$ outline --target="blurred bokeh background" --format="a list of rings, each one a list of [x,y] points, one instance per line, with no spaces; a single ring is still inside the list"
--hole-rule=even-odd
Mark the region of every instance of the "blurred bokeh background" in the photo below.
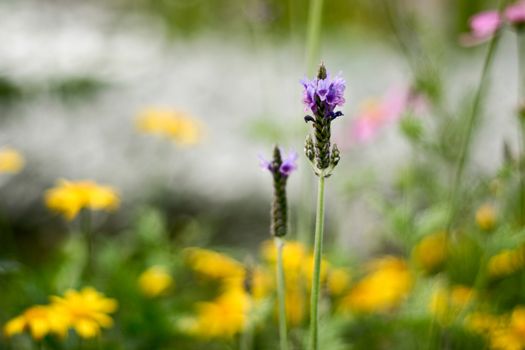
[[[130,213],[145,205],[154,205],[163,209],[174,226],[199,215],[210,226],[212,239],[220,242],[254,246],[267,236],[269,180],[257,167],[257,153],[268,153],[275,141],[300,152],[305,128],[301,123],[303,114],[299,79],[314,72],[306,69],[306,27],[309,6],[302,0],[259,0],[210,2],[202,0],[168,1],[7,1],[0,2],[0,59],[1,143],[20,149],[27,159],[27,166],[21,175],[3,181],[2,206],[17,219],[11,224],[21,245],[50,249],[50,231],[55,238],[64,230],[60,221],[46,215],[41,193],[59,178],[74,179],[90,178],[116,187],[124,199],[123,210],[104,223],[117,229],[125,226]],[[331,1],[326,4],[323,21],[320,58],[334,70],[343,72],[348,84],[346,118],[337,121],[336,131],[343,140],[351,137],[345,131],[363,99],[380,96],[393,86],[410,86],[410,67],[404,59],[382,1]],[[475,51],[461,49],[457,38],[467,30],[467,17],[486,6],[483,1],[436,1],[398,1],[395,6],[406,18],[403,30],[430,50],[429,59],[441,61],[445,77],[454,81],[452,93],[446,92],[452,104],[462,103],[463,92],[477,77],[480,60]],[[134,120],[141,111],[150,107],[172,108],[189,113],[202,121],[206,135],[195,146],[183,147],[137,133]],[[343,153],[344,170],[333,181],[344,182],[366,167],[381,167],[384,177],[405,156],[404,145],[388,130],[372,145],[360,146]],[[492,115],[496,128],[490,128],[483,142],[492,145],[503,136],[514,136],[505,130],[505,122]],[[514,82],[505,80],[494,99],[504,105],[505,99],[512,100]],[[510,55],[501,54],[501,62],[496,70],[510,69]],[[498,158],[499,149],[485,147],[482,152]],[[340,235],[350,234],[350,227],[333,228]],[[358,210],[340,202],[337,211]],[[354,237],[362,236],[352,227]]]
[[[308,5],[304,0],[183,0],[69,1],[53,0],[0,1],[0,82],[0,143],[18,149],[26,159],[26,167],[18,175],[1,177],[1,207],[3,228],[12,232],[16,249],[5,243],[0,248],[3,258],[15,255],[26,264],[38,264],[65,239],[71,224],[46,210],[42,194],[59,179],[92,179],[116,188],[123,202],[117,213],[96,217],[97,228],[109,236],[128,229],[136,214],[152,206],[164,214],[175,242],[194,239],[188,231],[198,231],[199,239],[217,245],[246,247],[253,250],[268,237],[270,178],[256,165],[259,152],[268,156],[274,143],[301,152],[307,126],[303,123],[300,78],[314,75],[314,69],[307,66],[307,39]],[[417,83],[417,61],[429,68],[433,92],[452,109],[464,110],[478,79],[484,47],[464,49],[458,40],[468,29],[468,16],[493,5],[490,1],[459,0],[407,1],[327,1],[324,10],[319,51],[314,56],[316,62],[323,60],[334,73],[341,71],[348,82],[345,116],[335,122],[334,133],[344,147],[341,168],[331,180],[328,198],[328,241],[345,250],[363,256],[380,245],[374,238],[376,216],[369,202],[351,194],[369,185],[388,194],[387,181],[395,177],[396,167],[412,155],[397,126],[386,128],[371,142],[355,143],[350,132],[352,121],[369,98],[379,98],[392,89],[408,88]],[[505,78],[495,80],[486,110],[486,119],[477,142],[475,167],[481,171],[493,170],[502,158],[501,141],[516,143],[513,120],[503,116],[512,111],[516,88],[512,39],[503,39],[492,75],[504,74]],[[198,120],[201,133],[197,142],[184,145],[138,131],[136,118],[150,109],[180,110]],[[308,236],[313,211],[313,179],[306,163],[301,162],[299,175],[290,182],[293,237]]]

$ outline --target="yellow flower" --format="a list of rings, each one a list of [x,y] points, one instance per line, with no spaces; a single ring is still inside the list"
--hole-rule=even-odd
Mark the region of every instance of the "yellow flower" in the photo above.
[[[350,283],[351,277],[347,270],[342,268],[335,268],[329,270],[327,278],[327,287],[331,295],[336,296],[341,294],[348,288]]]
[[[256,267],[253,272],[252,279],[253,277],[252,284],[252,290],[251,292],[254,300],[261,300],[269,295],[273,287],[273,275],[266,270],[260,267]]]
[[[159,108],[151,108],[145,110],[139,114],[137,121],[137,127],[141,132],[159,135],[169,138],[183,145],[192,145],[198,143],[202,137],[202,125],[185,113],[175,110]]]
[[[314,269],[314,258],[313,254],[310,254],[303,263],[303,274],[307,283],[307,287],[310,291],[312,284],[313,273]],[[325,283],[328,273],[329,267],[329,263],[325,259],[321,259],[320,274],[320,279],[321,283]]]
[[[499,328],[491,333],[490,338],[491,349],[498,350],[522,350],[524,345],[523,341],[510,329],[506,328]]]
[[[467,326],[472,330],[486,337],[490,343],[490,349],[507,350],[520,350],[525,348],[525,308],[521,306],[517,306],[510,315],[496,315],[477,313],[472,315],[467,318]]]
[[[492,277],[496,278],[506,276],[511,274],[521,269],[525,265],[524,256],[523,258],[524,252],[522,248],[511,250],[504,250],[490,258],[487,266],[488,274]]]
[[[300,242],[294,241],[286,241],[283,248],[283,268],[285,271],[285,273],[299,273],[303,268],[305,264],[305,260],[308,257],[306,248]],[[275,264],[277,259],[277,251],[275,245],[273,241],[265,241],[262,246],[262,255],[266,261],[272,264]]]
[[[300,325],[304,318],[308,307],[306,301],[306,294],[304,290],[295,286],[287,286],[285,296],[285,305],[286,319],[287,323],[291,326],[296,326]],[[277,315],[278,309],[276,309],[276,317]]]
[[[117,304],[116,300],[107,298],[93,288],[89,287],[85,287],[80,291],[70,290],[66,291],[64,297],[52,297],[53,305],[63,311],[69,318],[70,324],[80,337],[85,338],[93,338],[100,334],[101,327],[108,328],[113,325],[113,319],[107,314],[115,312],[117,308]]]
[[[445,232],[438,232],[433,234],[432,234],[425,237],[415,246],[412,252],[412,255],[416,262],[425,272],[430,273],[434,272],[440,268],[444,262],[447,255],[447,238]]]
[[[250,301],[248,295],[241,288],[237,288],[228,290],[213,301],[200,303],[197,308],[197,316],[193,319],[186,320],[184,328],[189,333],[193,335],[205,338],[230,338],[242,331],[246,327],[248,319],[248,314],[250,307]]]
[[[24,166],[25,162],[23,156],[16,150],[9,147],[5,147],[0,150],[0,173],[9,173],[14,174],[19,172]]]
[[[223,254],[209,250],[200,248],[190,248],[186,250],[186,260],[192,269],[204,276],[217,279],[242,279],[245,273],[244,268],[239,262]]]
[[[436,317],[438,321],[445,323],[451,321],[456,316],[462,312],[465,307],[467,307],[475,295],[474,291],[470,288],[462,285],[455,286],[449,291],[443,288],[438,289],[433,295],[430,304],[430,310]]]
[[[511,315],[511,327],[516,334],[522,339],[522,342],[525,346],[525,307],[521,306],[519,306],[514,309]]]
[[[109,211],[114,210],[119,207],[119,198],[114,189],[108,186],[102,186],[90,180],[74,181],[60,180],[54,188],[48,190],[45,195],[45,201],[48,208],[63,214],[69,221],[76,217],[80,210],[84,208],[94,210],[105,210]]]
[[[69,326],[69,317],[60,309],[51,305],[51,306],[38,305],[30,308],[25,311],[20,315],[8,321],[4,328],[4,332],[7,337],[11,337],[22,332],[26,329],[30,331],[32,337],[36,340],[40,340],[48,334],[55,334],[64,337],[67,333]]]
[[[388,256],[372,261],[369,266],[370,272],[354,286],[341,302],[341,310],[353,310],[359,312],[377,312],[386,311],[400,304],[410,291],[412,286],[412,276],[408,268],[406,263],[403,259],[391,256]]]
[[[488,231],[492,230],[494,228],[496,221],[496,211],[494,207],[490,204],[485,204],[478,208],[475,216],[477,225],[483,230]]]
[[[479,312],[475,312],[466,317],[466,324],[469,329],[477,333],[482,334],[486,334],[490,332],[497,327],[500,322],[497,316],[486,313]]]
[[[164,293],[174,284],[173,279],[163,266],[154,266],[149,268],[145,271],[139,276],[139,285],[142,292],[145,296],[150,297],[156,297]]]
[[[303,280],[307,282],[307,287],[311,286],[311,281],[313,273],[314,261],[313,254],[309,253],[302,243],[295,241],[286,241],[286,242],[283,248],[283,267],[286,279],[288,284],[293,283],[304,283]],[[262,256],[270,264],[275,265],[277,258],[277,251],[275,245],[272,241],[265,241],[262,246]],[[324,282],[328,273],[329,263],[323,259],[321,263],[321,281]]]

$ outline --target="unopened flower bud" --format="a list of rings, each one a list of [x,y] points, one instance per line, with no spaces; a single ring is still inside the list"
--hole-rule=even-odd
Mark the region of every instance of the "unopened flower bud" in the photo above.
[[[317,78],[320,79],[326,79],[327,77],[327,71],[325,65],[324,67],[324,63],[321,63],[319,67]]]
[[[332,148],[331,157],[331,167],[334,168],[339,163],[340,159],[340,152],[336,144],[333,144]]]
[[[315,158],[315,154],[314,145],[312,138],[309,134],[306,139],[305,144],[304,151],[307,158],[312,162],[313,162]]]

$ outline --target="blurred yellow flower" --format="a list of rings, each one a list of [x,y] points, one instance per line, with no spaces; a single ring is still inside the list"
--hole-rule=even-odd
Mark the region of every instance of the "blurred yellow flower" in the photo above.
[[[59,297],[55,296],[51,298],[53,305],[68,316],[70,324],[80,337],[85,338],[92,338],[99,335],[101,328],[110,328],[113,324],[113,320],[108,314],[115,312],[118,306],[117,301],[113,299],[107,298],[101,293],[90,287],[84,287],[81,291],[67,290],[63,297]]]
[[[350,274],[346,269],[340,268],[331,268],[328,273],[326,284],[329,291],[331,295],[336,296],[340,295],[347,290],[350,284],[351,278]]]
[[[302,243],[295,241],[286,241],[283,250],[283,267],[288,285],[292,281],[296,281],[292,283],[303,283],[305,280],[307,284],[306,287],[311,286],[311,281],[313,273],[314,261],[313,254],[309,253],[308,251]],[[277,251],[275,245],[272,241],[267,241],[262,244],[262,256],[270,264],[275,265],[277,257]],[[323,259],[321,263],[321,281],[324,282],[328,273],[329,263]]]
[[[369,265],[369,273],[354,286],[341,302],[340,307],[343,310],[351,310],[365,313],[386,311],[400,304],[405,298],[411,290],[413,279],[405,260],[397,257],[387,256],[372,261]]]
[[[198,121],[187,114],[179,111],[163,108],[149,108],[139,114],[136,125],[138,130],[145,133],[155,134],[169,138],[182,145],[192,145],[197,143],[202,139],[203,127]]]
[[[475,292],[469,287],[461,285],[457,285],[448,290],[444,288],[440,288],[434,292],[429,306],[431,313],[435,316],[437,320],[443,323],[446,323],[451,321],[466,308],[475,296]]]
[[[490,344],[490,349],[501,350],[520,350],[525,348],[525,307],[521,306],[517,306],[510,315],[495,315],[480,313],[471,314],[467,319],[467,327],[483,336],[487,338]]]
[[[197,307],[197,316],[193,319],[187,319],[184,326],[185,330],[189,333],[196,336],[206,338],[230,338],[242,331],[246,327],[248,320],[248,313],[250,309],[250,301],[246,292],[242,289],[238,288],[234,288],[226,291],[212,302],[206,302],[200,303]]]
[[[525,253],[522,247],[517,249],[510,249],[504,250],[497,254],[491,257],[488,262],[487,268],[489,276],[494,278],[503,277],[511,274],[523,268],[525,264],[524,254]]]
[[[312,285],[313,272],[314,268],[314,258],[313,254],[310,254],[303,263],[303,276],[306,280],[308,289],[310,289]],[[328,273],[330,267],[328,261],[322,258],[320,268],[320,279],[321,283],[325,283]]]
[[[466,317],[466,322],[467,328],[477,333],[484,334],[488,333],[496,327],[500,323],[498,317],[494,315],[486,313],[478,312],[474,312]]]
[[[307,296],[304,290],[295,286],[290,285],[286,287],[285,300],[285,305],[286,319],[287,323],[291,326],[296,326],[300,325],[304,318],[308,309],[306,301]],[[277,318],[278,309],[277,311],[277,307],[275,311]]]
[[[0,149],[0,174],[5,173],[9,173],[13,174],[17,173],[24,167],[25,161],[22,155],[16,150],[9,147],[5,147]]]
[[[219,279],[238,279],[243,278],[245,273],[244,268],[241,263],[230,257],[224,254],[201,248],[188,248],[186,251],[186,260],[192,269],[205,277]]]
[[[11,337],[17,334],[21,333],[27,329],[35,340],[39,340],[49,334],[55,334],[64,337],[67,333],[69,326],[69,319],[68,315],[58,308],[52,305],[38,305],[29,308],[20,315],[8,321],[4,328],[4,332],[7,337]]]
[[[52,210],[63,214],[69,220],[74,219],[81,209],[100,210],[105,210],[110,211],[118,208],[120,201],[116,192],[112,187],[106,186],[102,186],[90,180],[74,181],[60,180],[55,187],[48,190],[45,194],[45,202],[47,207]]]
[[[437,271],[444,263],[447,255],[447,238],[445,232],[439,232],[432,234],[425,237],[415,246],[412,252],[412,255],[415,261],[425,272],[430,273]]]
[[[252,277],[252,288],[251,293],[254,300],[259,300],[264,298],[268,296],[272,290],[274,286],[273,281],[273,275],[271,274],[265,269],[258,267],[256,267],[253,272]],[[245,277],[243,277],[243,285]]]
[[[299,242],[295,241],[286,241],[283,248],[283,268],[285,271],[285,273],[299,273],[303,268],[305,264],[305,260],[308,256],[307,251],[303,244]],[[271,264],[275,264],[277,259],[277,250],[275,245],[273,241],[267,241],[262,244],[262,255],[265,260]]]
[[[152,266],[142,273],[139,277],[138,282],[141,290],[144,295],[151,298],[159,296],[166,292],[169,288],[173,286],[174,282],[172,277],[164,267],[160,266]]]
[[[524,345],[522,339],[509,328],[499,328],[495,330],[490,334],[490,348],[496,350],[522,350]]]
[[[489,231],[493,229],[495,225],[496,221],[496,211],[494,207],[490,204],[485,204],[477,209],[475,216],[476,222],[480,229],[487,231]]]
[[[517,306],[513,311],[511,315],[511,326],[515,333],[519,335],[522,340],[522,344],[525,345],[525,307],[521,306]]]

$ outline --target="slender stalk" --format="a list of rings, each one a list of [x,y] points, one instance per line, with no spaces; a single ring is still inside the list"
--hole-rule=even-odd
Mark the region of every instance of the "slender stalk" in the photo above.
[[[525,57],[525,32],[522,28],[517,34],[517,48],[518,70],[518,98],[520,103],[524,103],[525,95],[525,61],[524,63]]]
[[[520,110],[518,113],[520,128],[521,150],[518,164],[519,168],[520,180],[519,203],[520,203],[519,224],[524,226],[525,222],[525,168],[524,164],[525,152],[525,121],[521,115],[521,108],[523,108],[523,103],[525,103],[525,69],[523,60],[525,59],[525,35],[521,30],[517,34],[517,44],[518,76],[518,107]]]
[[[311,295],[310,326],[310,341],[309,345],[311,350],[318,350],[319,348],[318,338],[319,308],[320,286],[320,276],[324,227],[324,197],[325,181],[324,172],[321,173],[319,177],[318,190],[317,207],[315,231],[314,246],[314,269],[313,274]]]
[[[322,20],[323,6],[324,0],[310,0],[309,5],[308,25],[307,29],[306,48],[306,72],[313,72],[316,65],[319,60],[320,42]],[[301,212],[300,218],[304,218],[298,223],[298,231],[300,236],[300,240],[303,244],[308,245],[310,240],[307,233],[311,226],[311,222],[308,220],[310,212],[309,208],[303,206],[299,208]],[[314,195],[308,190],[302,192],[302,197],[308,200],[300,201],[303,203],[307,203],[311,195]],[[309,180],[302,178],[301,182],[308,182]],[[306,188],[310,188],[308,185]]]
[[[287,350],[288,348],[287,332],[286,313],[286,305],[285,301],[286,296],[285,291],[285,282],[283,264],[283,254],[284,242],[281,238],[277,237],[275,239],[275,243],[277,251],[277,263],[276,267],[277,287],[277,291],[279,314],[279,323],[280,345],[280,350]]]
[[[81,227],[82,235],[83,233],[86,243],[87,252],[86,261],[86,265],[84,273],[86,279],[91,279],[93,274],[94,266],[94,247],[92,227],[91,217],[91,213],[88,209],[84,209],[81,213],[80,223]]]
[[[319,51],[320,47],[320,39],[322,20],[323,4],[323,0],[310,0],[307,37],[306,67],[308,72],[312,72],[318,60]]]
[[[493,60],[496,50],[497,44],[499,40],[499,33],[496,33],[490,43],[484,62],[477,90],[474,99],[470,114],[467,120],[465,133],[462,142],[456,170],[450,195],[450,209],[447,233],[449,233],[455,219],[455,214],[458,208],[458,201],[460,197],[458,192],[461,184],[462,175],[463,175],[472,140],[474,127],[480,118],[480,114],[479,112],[482,100],[484,90],[488,77],[489,70]]]
[[[251,350],[253,347],[253,329],[250,321],[251,309],[251,294],[250,297],[250,306],[249,311],[247,316],[246,327],[244,331],[241,335],[240,344],[240,350]]]

